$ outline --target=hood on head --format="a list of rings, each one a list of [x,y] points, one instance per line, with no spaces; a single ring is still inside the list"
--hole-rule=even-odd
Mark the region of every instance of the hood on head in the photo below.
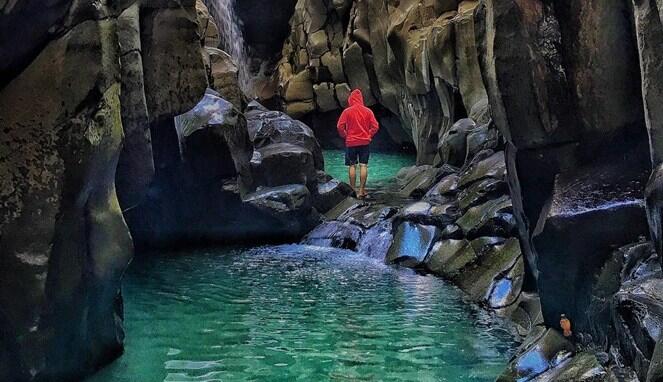
[[[351,106],[360,105],[364,105],[364,102],[362,93],[360,89],[354,89],[350,94],[348,98],[348,105]]]

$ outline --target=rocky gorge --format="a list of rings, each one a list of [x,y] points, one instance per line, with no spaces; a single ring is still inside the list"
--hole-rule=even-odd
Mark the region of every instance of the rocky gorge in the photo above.
[[[0,240],[0,381],[80,380],[122,354],[124,339],[121,280],[134,254],[156,248],[285,242],[346,249],[421,273],[436,275],[458,286],[471,300],[514,324],[514,334],[523,341],[498,381],[663,381],[663,274],[662,180],[661,173],[663,114],[663,3],[653,0],[337,0],[239,1],[234,5],[246,43],[246,57],[229,56],[228,37],[213,3],[193,0],[90,1],[59,0],[45,4],[33,1],[0,1]],[[369,200],[356,199],[350,186],[326,174],[322,147],[338,147],[334,124],[352,89],[361,89],[383,128],[375,144],[393,150],[414,149],[417,166],[402,169],[392,184],[373,190]],[[559,320],[563,313],[573,322],[573,338],[563,337]],[[254,80],[241,82],[241,71],[248,71]]]

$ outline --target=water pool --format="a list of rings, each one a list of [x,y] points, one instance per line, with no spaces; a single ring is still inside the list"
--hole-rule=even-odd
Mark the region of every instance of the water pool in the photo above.
[[[293,245],[248,249],[224,249],[146,256],[132,264],[124,283],[127,340],[125,355],[91,378],[87,382],[222,381],[493,381],[503,369],[516,345],[503,323],[485,312],[464,302],[461,292],[436,278],[386,266],[379,262],[348,251]]]
[[[417,159],[412,155],[401,153],[385,153],[375,152],[371,154],[369,162],[369,170],[368,187],[371,188],[385,183],[392,179],[401,168],[414,165]],[[325,171],[330,175],[345,182],[348,182],[348,170],[345,164],[345,152],[341,150],[325,150],[323,153],[325,161]]]

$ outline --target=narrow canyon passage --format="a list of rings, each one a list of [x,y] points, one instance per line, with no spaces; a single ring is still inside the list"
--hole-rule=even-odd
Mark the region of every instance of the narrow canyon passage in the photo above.
[[[333,381],[663,382],[663,0],[53,0],[0,0],[0,239],[0,382]],[[347,166],[368,161],[368,188],[349,186]]]

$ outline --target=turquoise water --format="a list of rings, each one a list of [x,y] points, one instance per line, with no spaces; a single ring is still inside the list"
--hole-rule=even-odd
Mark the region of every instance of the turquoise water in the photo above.
[[[280,246],[249,249],[226,249],[146,256],[132,264],[124,283],[127,340],[125,355],[87,382],[223,381],[493,381],[505,366],[516,345],[502,323],[481,310],[463,302],[462,294],[435,277],[417,275],[408,270],[389,267],[379,262],[348,251],[301,246]]]
[[[401,168],[414,165],[416,158],[412,155],[397,153],[371,153],[369,161],[369,171],[368,188],[383,184],[394,177]],[[348,169],[345,165],[345,153],[341,150],[325,150],[323,153],[325,161],[325,171],[333,177],[346,182],[348,181]]]

